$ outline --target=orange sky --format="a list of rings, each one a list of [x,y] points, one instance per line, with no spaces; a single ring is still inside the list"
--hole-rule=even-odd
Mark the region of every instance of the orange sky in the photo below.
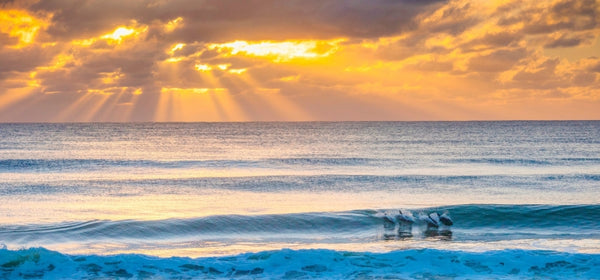
[[[354,0],[350,1],[312,0],[251,0],[247,1],[217,0],[92,0],[88,1],[30,0],[2,0],[0,4],[0,122],[171,121],[312,121],[363,120],[498,120],[531,119],[600,119],[600,0],[516,1]]]

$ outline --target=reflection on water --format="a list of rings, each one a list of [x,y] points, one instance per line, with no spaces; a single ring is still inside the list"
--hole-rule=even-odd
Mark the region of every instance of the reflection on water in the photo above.
[[[443,230],[439,230],[437,228],[433,229],[429,229],[424,232],[424,235],[428,238],[433,239],[437,239],[441,240],[448,241],[452,240],[452,231],[448,229]]]
[[[407,240],[413,238],[413,226],[419,233],[418,235],[428,239],[435,239],[448,241],[452,240],[452,232],[450,228],[454,223],[447,211],[440,215],[436,212],[432,212],[427,215],[424,213],[418,213],[416,217],[409,211],[405,210],[398,210],[396,215],[388,212],[384,213],[382,218],[383,222],[383,240]],[[396,211],[391,212],[396,213]]]
[[[451,241],[453,234],[451,230],[447,229],[442,230],[434,229],[428,229],[420,233],[416,237],[412,232],[400,231],[394,232],[396,231],[385,231],[383,235],[383,240],[389,241],[394,240],[399,240],[403,241],[410,240],[416,238],[423,237],[430,240],[436,240]]]

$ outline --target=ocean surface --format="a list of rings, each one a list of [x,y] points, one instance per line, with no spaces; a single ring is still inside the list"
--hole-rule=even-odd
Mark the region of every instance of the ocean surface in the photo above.
[[[0,124],[0,279],[394,279],[600,279],[600,121],[512,122],[342,122],[272,123]],[[436,221],[436,215],[451,218],[452,226]]]

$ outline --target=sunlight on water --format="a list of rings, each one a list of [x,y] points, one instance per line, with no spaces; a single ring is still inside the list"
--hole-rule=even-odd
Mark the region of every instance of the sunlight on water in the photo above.
[[[553,204],[559,201],[563,203],[580,203],[589,204],[597,200],[588,193],[580,193],[566,198],[562,193],[551,191],[539,194],[533,194],[527,191],[517,190],[508,191],[503,189],[488,190],[484,193],[476,191],[467,191],[455,192],[453,187],[426,191],[390,191],[346,192],[332,191],[306,192],[289,191],[273,193],[260,193],[248,191],[237,191],[208,189],[191,193],[183,193],[146,195],[137,190],[127,193],[112,194],[107,190],[107,195],[90,196],[80,195],[30,195],[11,197],[11,202],[0,198],[0,212],[5,213],[0,219],[1,224],[50,223],[69,221],[108,220],[155,220],[173,218],[182,218],[232,214],[245,215],[345,211],[359,209],[369,209],[418,208],[449,205],[472,204],[511,204],[517,196],[523,204]]]

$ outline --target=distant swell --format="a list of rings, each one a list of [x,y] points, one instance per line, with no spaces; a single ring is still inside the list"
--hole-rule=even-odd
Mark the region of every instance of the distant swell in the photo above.
[[[593,163],[595,164],[600,163],[600,158],[594,157],[587,158],[552,158],[545,160],[537,159],[515,158],[475,158],[459,159],[453,160],[450,162],[459,163],[470,163],[483,164],[506,165],[528,166],[549,165],[567,165],[572,164]]]
[[[0,160],[0,172],[27,172],[57,170],[61,171],[78,170],[97,170],[111,168],[122,168],[127,167],[146,168],[150,167],[171,169],[180,168],[215,168],[234,167],[279,168],[287,166],[317,167],[322,166],[366,166],[401,165],[412,164],[412,160],[382,159],[355,157],[323,157],[319,158],[299,157],[289,158],[271,158],[248,160],[184,160],[168,161],[144,160],[98,159],[9,159]],[[451,160],[450,163],[465,163],[526,166],[544,166],[580,164],[600,164],[600,158],[558,158],[543,160],[504,158],[476,158]]]
[[[11,159],[6,160],[0,160],[0,171],[10,171],[25,172],[30,171],[67,170],[95,169],[129,167],[147,167],[170,168],[201,167],[216,167],[255,164],[255,161],[229,160],[216,160],[194,161],[164,161],[142,160],[121,160],[99,159]]]
[[[275,168],[283,166],[305,166],[309,165],[318,166],[352,166],[374,164],[379,163],[386,160],[378,160],[366,158],[266,158],[268,159],[250,160],[189,160],[167,161],[141,160],[81,159],[10,159],[0,160],[0,171],[22,172],[60,170],[64,171],[73,170],[89,169],[93,170],[98,169],[112,168],[133,167],[177,168],[187,168],[202,167],[207,168],[240,167]]]
[[[347,212],[309,213],[245,216],[241,215],[230,215],[212,216],[188,219],[174,219],[147,221],[130,220],[73,222],[44,225],[17,225],[0,227],[0,240],[15,243],[28,243],[40,240],[53,241],[80,241],[102,239],[135,239],[144,240],[189,237],[202,240],[235,240],[258,237],[262,240],[301,240],[308,241],[314,239],[350,240],[354,238],[373,239],[383,228],[383,213],[393,216],[397,209],[385,210],[359,210]],[[485,240],[492,237],[496,240],[520,238],[519,233],[537,234],[555,238],[567,237],[572,238],[600,238],[600,205],[567,205],[563,206],[543,205],[461,205],[410,210],[416,216],[436,212],[448,212],[454,221],[452,230],[456,232],[455,240]],[[513,235],[507,233],[513,231]]]
[[[45,182],[43,176],[38,179],[21,181],[8,184],[0,184],[0,195],[30,195],[39,194],[43,195],[60,194],[107,195],[106,189],[114,191],[110,195],[130,194],[132,190],[142,190],[143,194],[160,193],[167,187],[172,191],[179,192],[183,194],[191,189],[205,189],[209,187],[214,189],[259,192],[304,191],[331,191],[354,192],[377,191],[384,190],[390,192],[399,191],[426,192],[448,192],[447,185],[462,186],[465,190],[496,191],[500,188],[510,191],[525,186],[531,190],[570,191],[575,192],[578,186],[588,193],[595,188],[600,180],[600,174],[552,174],[517,176],[513,175],[456,175],[452,176],[436,175],[338,175],[334,174],[314,175],[264,175],[232,177],[211,177],[200,173],[191,177],[178,178],[176,173],[173,178],[145,178],[120,179],[84,177],[84,180],[75,181],[71,180],[60,181],[60,176],[57,180]],[[530,201],[536,201],[535,197],[531,197]]]

